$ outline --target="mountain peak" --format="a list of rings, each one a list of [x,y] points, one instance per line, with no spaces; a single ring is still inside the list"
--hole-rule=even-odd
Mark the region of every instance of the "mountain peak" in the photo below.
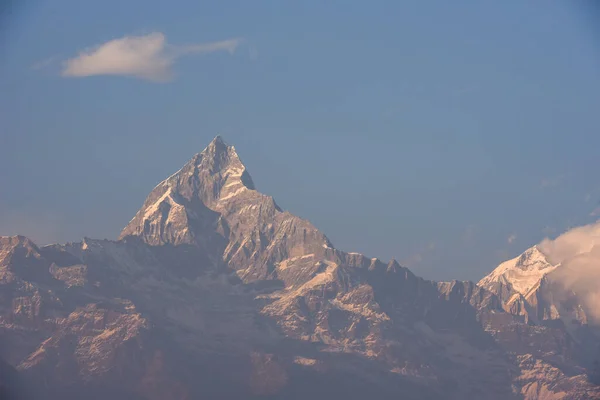
[[[233,146],[226,144],[218,134],[203,151],[197,154],[178,171],[157,185],[148,196],[142,207],[121,233],[120,240],[130,236],[137,236],[147,243],[153,245],[173,244],[171,245],[189,244],[202,248],[218,264],[225,263],[247,281],[266,278],[273,275],[276,265],[285,259],[312,254],[323,254],[330,248],[330,241],[310,223],[280,209],[272,197],[256,191],[251,178]]]
[[[4,247],[30,247],[37,248],[37,246],[32,240],[25,236],[21,235],[16,235],[12,236],[0,236],[0,249]]]
[[[205,149],[195,155],[179,170],[158,184],[148,196],[142,207],[121,233],[120,238],[133,235],[143,237],[152,244],[175,243],[196,243],[191,225],[197,225],[191,221],[197,221],[202,225],[215,218],[214,212],[219,212],[227,208],[229,204],[245,194],[248,195],[255,190],[253,181],[233,146],[227,144],[218,134]]]
[[[542,278],[558,267],[549,262],[545,254],[540,250],[538,246],[533,246],[518,256],[502,263],[493,271],[479,282],[478,285],[490,290],[498,283],[510,285],[511,288],[522,295],[528,294],[531,289],[536,287]]]
[[[233,186],[237,181],[247,188],[253,190],[255,189],[254,184],[245,166],[236,151],[235,147],[226,143],[220,135],[217,135],[202,152],[197,154],[179,171],[174,176],[180,174],[185,170],[187,175],[200,177],[206,173],[216,180],[221,180],[221,187]]]
[[[204,154],[217,155],[222,152],[227,152],[231,150],[235,151],[234,147],[227,144],[220,135],[216,135],[212,141],[209,144],[200,154]]]
[[[212,140],[206,148],[205,150],[212,149],[229,149],[233,148],[232,144],[231,146],[227,141],[226,142],[222,135],[218,134],[212,139]]]
[[[398,272],[401,268],[401,266],[394,257],[389,262],[387,266],[387,271],[390,272]]]
[[[213,139],[209,145],[220,144],[227,145],[220,134],[217,134]]]

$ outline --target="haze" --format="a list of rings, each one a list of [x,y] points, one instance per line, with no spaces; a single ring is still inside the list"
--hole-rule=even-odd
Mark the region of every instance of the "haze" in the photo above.
[[[0,69],[0,118],[2,125],[0,152],[0,235],[24,234],[41,243],[74,241],[86,236],[113,239],[140,206],[148,192],[219,133],[236,147],[260,191],[274,196],[281,207],[313,222],[338,248],[402,262],[422,277],[440,279],[479,279],[499,263],[547,237],[593,221],[600,196],[598,182],[600,50],[592,3],[548,1],[543,5],[518,1],[498,2],[303,2],[299,5],[258,2],[211,3],[142,1],[86,3],[71,0],[58,2],[39,1],[15,8],[3,19]]]

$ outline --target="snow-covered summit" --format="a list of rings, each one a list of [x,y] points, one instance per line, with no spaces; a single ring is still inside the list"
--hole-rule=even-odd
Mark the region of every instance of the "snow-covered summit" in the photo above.
[[[500,283],[505,285],[524,296],[527,296],[530,291],[538,286],[543,277],[555,269],[559,265],[554,265],[549,262],[545,254],[536,246],[528,249],[517,257],[502,263],[488,275],[478,282],[479,286],[489,289],[495,284]]]

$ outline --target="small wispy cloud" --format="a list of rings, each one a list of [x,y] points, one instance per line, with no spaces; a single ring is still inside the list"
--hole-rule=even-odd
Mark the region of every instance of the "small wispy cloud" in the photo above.
[[[509,235],[507,239],[507,243],[509,244],[513,244],[517,238],[517,235],[513,233],[514,234]]]
[[[112,40],[81,52],[77,56],[65,61],[62,75],[66,77],[86,77],[98,75],[107,75],[130,76],[157,82],[166,82],[173,78],[172,67],[180,57],[193,54],[205,54],[222,51],[233,54],[244,39],[236,38],[214,42],[198,44],[180,45],[172,45],[168,43],[165,35],[159,31],[145,35],[139,36],[126,36],[122,38]]]
[[[540,249],[548,258],[551,263],[562,265],[552,273],[554,277],[554,281],[561,284],[564,290],[562,294],[558,292],[552,294],[555,300],[562,298],[563,302],[573,291],[577,294],[590,318],[600,321],[600,310],[598,306],[600,299],[600,252],[600,221],[587,225],[571,229],[554,239],[545,239],[538,245]]]
[[[561,174],[553,177],[544,178],[540,183],[540,188],[544,189],[549,188],[556,187],[562,184],[565,178],[565,174]]]

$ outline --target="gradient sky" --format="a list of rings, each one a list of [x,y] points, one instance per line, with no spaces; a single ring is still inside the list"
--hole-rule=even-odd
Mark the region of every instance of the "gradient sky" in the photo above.
[[[115,238],[141,205],[149,191],[207,145],[217,133],[236,148],[260,191],[274,196],[280,206],[314,222],[338,248],[387,259],[394,257],[427,279],[479,279],[499,263],[545,238],[595,219],[600,197],[600,51],[599,8],[586,1],[301,1],[113,1],[90,2],[64,1],[36,1],[1,11],[0,26],[0,234],[26,234],[40,243],[74,241],[86,237]],[[159,82],[128,76],[62,76],[63,62],[112,39],[162,32],[172,49],[242,38],[233,55],[225,51],[189,53],[174,60],[172,79]]]

